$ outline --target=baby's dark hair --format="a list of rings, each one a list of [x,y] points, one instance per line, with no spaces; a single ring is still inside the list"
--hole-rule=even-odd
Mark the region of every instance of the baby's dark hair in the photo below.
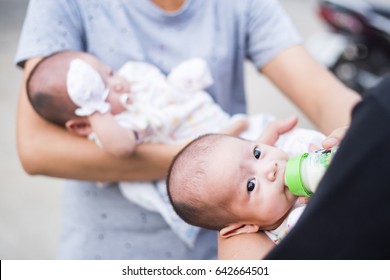
[[[28,98],[35,111],[46,120],[57,125],[64,127],[67,121],[73,118],[77,118],[74,112],[77,107],[70,99],[67,93],[66,80],[70,62],[74,59],[81,56],[84,53],[76,51],[65,51],[56,53],[43,59],[35,66],[26,82],[26,89]]]
[[[229,201],[223,200],[210,202],[207,198],[207,192],[213,192],[212,186],[207,186],[206,182],[208,175],[207,169],[208,165],[209,157],[215,149],[218,141],[224,137],[230,137],[222,134],[207,134],[199,137],[189,143],[176,155],[171,164],[168,172],[167,181],[167,188],[170,201],[176,213],[187,223],[200,227],[213,230],[220,230],[230,223],[234,222],[235,217],[234,213],[230,213],[226,207]]]

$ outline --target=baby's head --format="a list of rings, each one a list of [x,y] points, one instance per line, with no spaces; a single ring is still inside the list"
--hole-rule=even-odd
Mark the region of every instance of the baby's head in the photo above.
[[[31,104],[35,111],[45,119],[60,126],[65,126],[65,124],[69,119],[76,118],[74,112],[77,107],[70,99],[67,93],[66,80],[70,62],[74,59],[81,56],[80,52],[68,51],[54,54],[40,61],[32,71],[26,84],[27,95]]]
[[[125,92],[129,92],[129,85],[124,79],[118,75],[108,66],[104,64],[95,57],[87,53],[78,51],[64,51],[52,55],[40,61],[32,71],[26,84],[27,94],[31,104],[35,111],[45,119],[57,125],[71,129],[77,126],[79,121],[83,122],[87,122],[86,118],[79,117],[75,113],[77,106],[71,99],[68,94],[67,81],[71,65],[77,60],[81,61],[92,67],[98,74],[107,88],[110,89],[106,102],[111,103],[111,112],[114,114],[124,110],[124,107],[119,103],[119,95]],[[77,77],[82,81],[85,77],[81,76]],[[75,120],[76,124],[71,121]]]
[[[284,184],[284,173],[288,155],[281,150],[274,147],[244,140],[240,138],[218,134],[210,134],[199,137],[187,145],[175,158],[171,165],[168,175],[167,182],[169,196],[175,210],[182,219],[191,224],[205,228],[219,230],[222,237],[226,237],[236,234],[254,232],[260,230],[271,230],[278,226],[296,201],[295,197]]]

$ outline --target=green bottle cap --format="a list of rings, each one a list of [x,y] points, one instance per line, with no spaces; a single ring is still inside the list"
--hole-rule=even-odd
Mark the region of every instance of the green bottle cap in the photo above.
[[[306,189],[306,188],[303,183],[301,178],[300,171],[302,160],[308,156],[308,153],[304,153],[299,156],[298,156],[291,158],[287,161],[285,173],[285,178],[286,184],[289,189],[294,195],[299,196],[311,196],[312,192]]]

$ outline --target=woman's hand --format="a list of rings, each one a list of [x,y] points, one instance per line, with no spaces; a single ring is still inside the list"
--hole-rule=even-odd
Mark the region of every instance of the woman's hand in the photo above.
[[[346,125],[345,127],[341,127],[334,130],[322,143],[323,148],[328,149],[329,149],[339,144],[344,137],[348,129],[348,128]]]
[[[345,135],[346,131],[347,133],[348,128],[346,125],[345,127],[341,127],[334,130],[322,143],[324,149],[329,149],[339,144]],[[299,202],[302,204],[308,204],[308,203],[310,199],[309,197],[299,197]]]
[[[276,56],[260,69],[281,91],[287,97],[325,134],[332,132],[334,128],[344,126],[350,123],[352,108],[361,100],[360,96],[342,83],[328,70],[317,62],[305,49],[302,45],[296,45],[286,49]],[[315,78],[308,78],[309,75]]]

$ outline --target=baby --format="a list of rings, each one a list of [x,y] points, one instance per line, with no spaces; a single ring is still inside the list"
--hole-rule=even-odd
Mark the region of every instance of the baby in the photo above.
[[[294,130],[285,143],[279,142],[279,148],[254,141],[245,140],[241,138],[219,134],[210,134],[199,137],[187,145],[176,157],[171,165],[167,180],[168,193],[172,204],[178,215],[185,221],[193,225],[209,229],[220,231],[220,236],[225,238],[236,234],[256,232],[263,229],[276,245],[281,241],[298,219],[304,208],[285,185],[285,169],[287,160],[292,156],[283,150],[294,144],[299,151],[300,142],[296,140],[302,132],[312,134],[316,132]],[[319,142],[324,138],[318,133],[317,148],[321,147]],[[305,152],[303,148],[300,152]]]
[[[176,67],[167,78],[154,66],[140,62],[127,62],[117,73],[93,56],[82,52],[70,51],[58,53],[44,60],[33,70],[27,85],[29,99],[34,109],[47,120],[60,126],[64,126],[70,131],[78,135],[87,136],[98,141],[103,148],[112,155],[119,157],[127,157],[132,155],[137,144],[142,142],[147,135],[147,142],[162,142],[172,144],[185,143],[202,133],[213,131],[221,131],[228,133],[238,134],[248,126],[243,118],[233,120],[215,104],[207,93],[201,90],[211,85],[213,79],[208,75],[205,62],[197,58]],[[182,72],[189,73],[187,78]],[[210,121],[211,116],[215,117],[214,121]]]

